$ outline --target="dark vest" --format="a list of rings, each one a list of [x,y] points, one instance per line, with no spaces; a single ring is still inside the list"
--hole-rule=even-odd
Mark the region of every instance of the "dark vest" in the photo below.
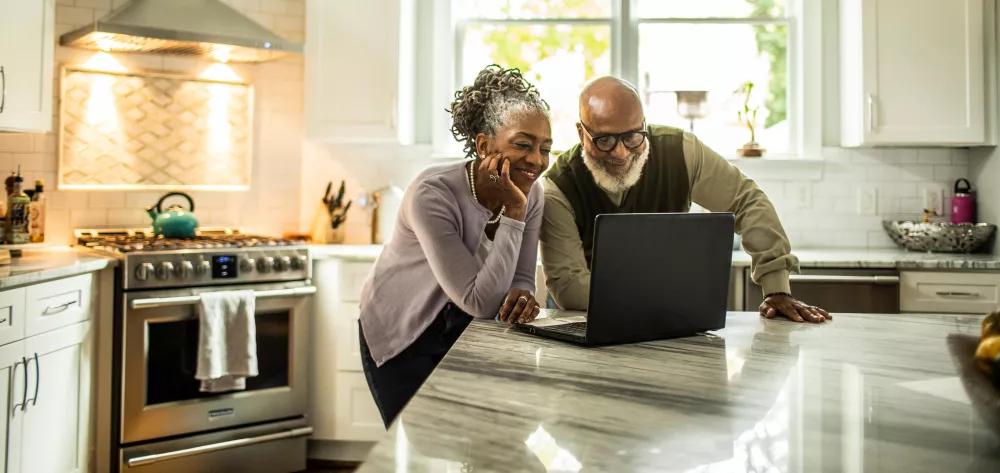
[[[590,267],[596,215],[615,213],[672,213],[689,211],[691,202],[689,179],[683,152],[683,131],[672,127],[649,125],[647,129],[650,134],[650,153],[639,181],[627,191],[620,207],[616,206],[596,183],[584,162],[579,143],[558,157],[546,174],[563,193],[572,206],[588,265]]]

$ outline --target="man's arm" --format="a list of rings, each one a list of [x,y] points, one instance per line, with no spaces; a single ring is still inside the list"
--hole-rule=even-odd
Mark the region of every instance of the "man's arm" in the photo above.
[[[541,258],[548,292],[559,307],[566,310],[586,310],[589,304],[590,272],[587,266],[581,238],[575,222],[575,216],[571,205],[564,195],[552,181],[543,177],[544,194],[545,200],[540,237]]]
[[[690,181],[692,201],[710,211],[735,213],[737,233],[742,236],[743,248],[751,256],[752,279],[761,285],[765,295],[778,292],[790,292],[789,273],[798,271],[798,260],[791,252],[790,243],[773,206],[763,191],[737,168],[701,142],[693,135],[685,133],[683,147]]]

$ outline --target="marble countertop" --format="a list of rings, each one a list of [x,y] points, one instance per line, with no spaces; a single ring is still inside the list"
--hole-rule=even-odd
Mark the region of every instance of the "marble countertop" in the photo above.
[[[871,250],[860,249],[802,249],[793,252],[799,258],[801,267],[814,268],[866,268],[941,269],[1000,270],[1000,255],[984,254],[971,254],[918,253],[897,249]],[[310,246],[314,259],[339,258],[360,261],[374,261],[381,251],[382,245],[314,245]],[[733,251],[733,267],[750,267],[751,257],[742,251]]]
[[[781,472],[844,471],[1000,471],[1000,441],[981,422],[962,387],[945,341],[949,333],[978,334],[980,317],[920,315],[840,315],[825,325],[798,324],[784,320],[767,320],[750,313],[730,313],[725,330],[685,339],[598,348],[584,348],[514,332],[494,322],[473,322],[358,471],[362,473],[400,471],[550,472],[769,471]]]
[[[68,247],[51,247],[46,249],[34,250],[24,250],[21,257],[11,259],[11,263],[0,265],[0,290],[81,274],[102,270],[110,265],[116,264],[116,260],[100,256],[93,253]]]

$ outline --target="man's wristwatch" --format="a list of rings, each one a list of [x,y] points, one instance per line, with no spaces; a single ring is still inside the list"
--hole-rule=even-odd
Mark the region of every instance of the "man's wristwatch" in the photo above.
[[[764,298],[765,300],[770,297],[773,296],[782,295],[790,297],[793,297],[790,293],[786,292],[775,292],[765,295]]]

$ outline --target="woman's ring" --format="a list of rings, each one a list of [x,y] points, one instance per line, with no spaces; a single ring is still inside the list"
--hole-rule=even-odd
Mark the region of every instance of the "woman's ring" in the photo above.
[[[519,297],[519,300],[524,300],[526,304],[528,301],[527,297],[522,295],[522,296]]]
[[[495,184],[499,181],[500,177],[499,175],[495,174],[490,174],[490,181]]]

